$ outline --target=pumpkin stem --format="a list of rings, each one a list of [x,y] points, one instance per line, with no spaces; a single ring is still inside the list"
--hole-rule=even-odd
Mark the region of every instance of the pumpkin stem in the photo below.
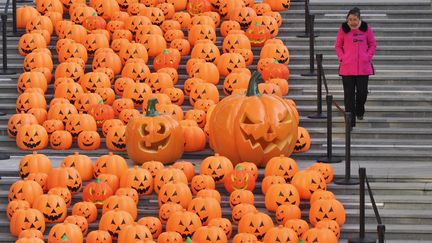
[[[249,82],[247,91],[246,96],[260,96],[260,94],[258,90],[258,82],[259,84],[262,80],[262,77],[260,73],[256,71],[254,71],[251,77]]]
[[[95,181],[97,183],[101,183],[101,179],[100,178],[96,178]]]
[[[153,98],[149,100],[148,99],[147,108],[146,116],[153,117],[157,116],[159,115],[156,110],[157,99],[155,98]]]
[[[61,239],[61,241],[68,241],[67,235],[65,234],[64,233]]]
[[[255,26],[260,26],[260,22],[255,22]]]
[[[184,242],[188,243],[192,243],[193,242],[190,237],[187,237],[186,241]]]
[[[103,105],[104,103],[104,101],[103,100],[99,100],[98,103],[99,104]]]
[[[169,51],[166,49],[164,49],[163,52],[164,55],[169,54]]]
[[[274,64],[279,64],[279,61],[276,59],[274,59]]]
[[[239,171],[242,170],[242,166],[241,165],[237,165],[235,168],[235,170]]]

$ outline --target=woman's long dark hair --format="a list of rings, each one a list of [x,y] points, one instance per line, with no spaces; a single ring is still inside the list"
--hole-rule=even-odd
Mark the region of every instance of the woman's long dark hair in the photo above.
[[[348,13],[346,18],[348,19],[349,15],[353,15],[358,17],[360,20],[361,16],[360,9],[356,7],[355,7],[351,9]]]

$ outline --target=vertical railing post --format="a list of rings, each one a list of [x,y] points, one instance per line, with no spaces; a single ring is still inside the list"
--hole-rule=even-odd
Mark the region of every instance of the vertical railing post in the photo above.
[[[322,112],[322,74],[323,72],[322,67],[321,63],[322,64],[323,55],[322,54],[318,54],[316,55],[317,63],[317,76],[316,74],[317,80],[317,113],[313,115],[309,115],[308,118],[315,119],[325,119],[327,115],[323,115]]]
[[[338,163],[342,161],[340,158],[333,157],[332,150],[332,125],[333,127],[332,118],[332,113],[333,97],[330,93],[326,95],[327,113],[327,156],[322,158],[318,158],[317,160],[318,162],[329,163]]]
[[[7,25],[7,14],[5,13],[3,14],[1,14],[2,28],[2,43],[3,53],[2,51],[3,64],[0,74],[11,74],[16,73],[8,69],[8,66],[7,61],[8,63],[7,52],[7,29],[6,31]]]
[[[381,224],[380,223],[377,227],[378,233],[378,243],[384,243],[385,239],[385,225]]]
[[[300,74],[303,76],[316,76],[315,67],[315,62],[314,46],[315,42],[314,27],[314,23],[315,15],[309,15],[309,71],[308,73]]]
[[[349,243],[375,243],[376,239],[365,238],[365,187],[366,173],[366,169],[364,168],[359,168],[359,177],[360,181],[359,188],[359,199],[360,203],[359,214],[359,238],[351,239],[348,240]]]
[[[351,177],[351,116],[354,115],[350,112],[345,112],[345,176],[342,178],[335,178],[334,181],[335,184],[348,185],[354,185],[359,184],[359,180]]]
[[[301,38],[305,38],[309,37],[309,31],[310,33],[309,26],[310,26],[309,23],[309,17],[310,13],[309,8],[309,0],[305,0],[305,8],[304,6],[305,12],[305,30],[304,34],[298,35],[297,37]]]
[[[14,36],[17,32],[17,17],[16,19],[17,12],[16,14],[17,8],[17,3],[16,1],[18,0],[12,0],[12,6],[13,22],[13,30]]]
[[[3,14],[1,15],[2,27],[2,43],[3,53],[2,51],[3,59],[3,72],[6,72],[7,68],[7,41],[6,30],[7,18],[7,14]]]

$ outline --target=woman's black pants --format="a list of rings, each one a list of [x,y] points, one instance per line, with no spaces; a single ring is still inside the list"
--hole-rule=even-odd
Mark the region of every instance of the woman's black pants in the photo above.
[[[360,76],[342,76],[344,92],[344,103],[346,112],[351,112],[352,116],[351,117],[351,125],[355,127],[356,120],[356,116],[363,116],[365,111],[364,105],[367,99],[368,87],[368,82],[369,76],[365,75]]]

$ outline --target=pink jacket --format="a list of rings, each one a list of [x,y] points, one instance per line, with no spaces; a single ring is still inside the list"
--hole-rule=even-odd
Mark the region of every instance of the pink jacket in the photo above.
[[[357,29],[351,29],[346,22],[342,24],[337,36],[335,47],[339,62],[340,62],[339,75],[344,76],[371,75],[375,73],[371,61],[376,49],[376,43],[372,29],[366,22],[362,21],[361,26]]]

